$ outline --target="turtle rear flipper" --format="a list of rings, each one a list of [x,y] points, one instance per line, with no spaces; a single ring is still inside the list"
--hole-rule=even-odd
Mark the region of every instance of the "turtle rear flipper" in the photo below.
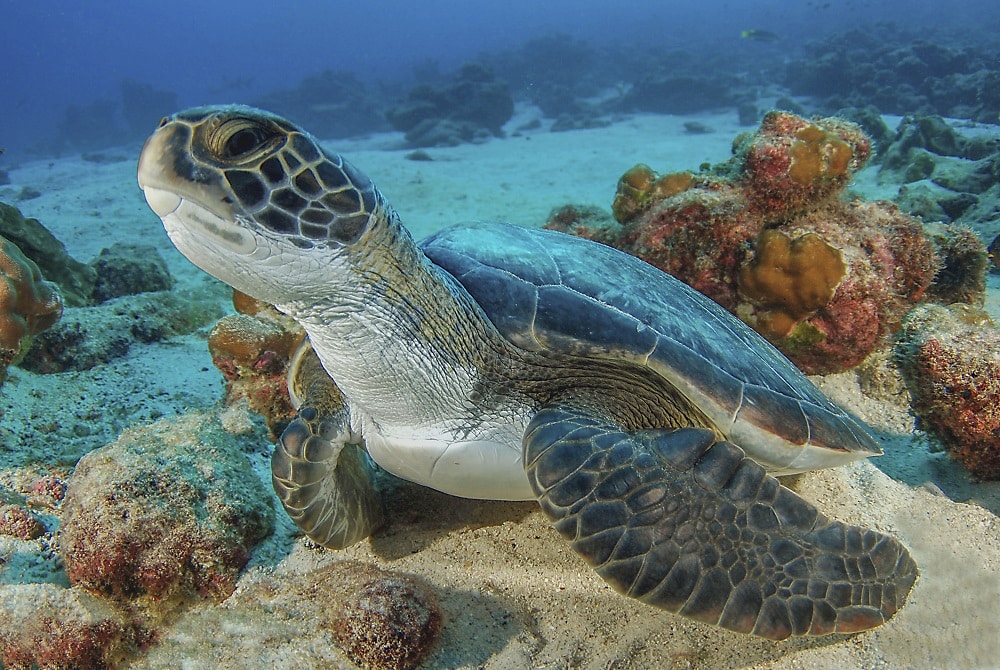
[[[569,405],[553,405],[538,411],[526,430],[524,442],[526,471],[541,505],[557,529],[609,584],[624,594],[670,611],[737,631],[779,640],[790,636],[858,632],[884,623],[902,606],[916,578],[917,567],[905,548],[896,540],[881,533],[831,520],[768,474],[733,444],[721,441],[708,429],[644,430],[626,433],[586,411]]]

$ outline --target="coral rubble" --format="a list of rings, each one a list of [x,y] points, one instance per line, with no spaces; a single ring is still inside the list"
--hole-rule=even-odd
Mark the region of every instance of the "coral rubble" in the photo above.
[[[658,175],[646,165],[637,165],[621,177],[612,210],[620,225],[588,226],[556,217],[547,227],[574,233],[621,248],[669,272],[723,305],[763,334],[808,373],[827,373],[854,367],[897,328],[907,310],[924,297],[940,264],[936,247],[923,232],[920,223],[889,202],[843,201],[841,193],[855,171],[863,166],[871,154],[871,142],[856,124],[838,119],[806,120],[788,112],[769,112],[756,133],[742,135],[735,141],[733,158],[707,172]]]
[[[5,378],[7,366],[19,361],[27,350],[34,336],[53,325],[62,315],[63,305],[60,293],[54,284],[44,280],[36,264],[22,254],[19,248],[4,237],[0,237],[0,385]]]
[[[254,545],[271,532],[274,522],[270,494],[253,472],[234,440],[216,421],[206,421],[197,413],[126,430],[116,442],[91,452],[79,461],[66,492],[62,513],[61,550],[67,575],[73,584],[120,599],[140,597],[157,601],[203,597],[222,599],[230,595]]]
[[[1000,479],[1000,332],[983,312],[963,305],[924,305],[913,310],[905,320],[896,352],[913,398],[913,410],[919,418],[921,427],[939,437],[951,455],[967,467],[972,474],[981,479]]]

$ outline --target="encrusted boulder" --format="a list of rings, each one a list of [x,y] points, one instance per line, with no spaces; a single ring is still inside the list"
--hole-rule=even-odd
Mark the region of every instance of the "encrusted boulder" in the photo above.
[[[61,552],[70,583],[119,599],[138,598],[154,601],[200,597],[221,600],[232,593],[239,573],[249,560],[250,550],[273,530],[272,495],[255,475],[234,436],[224,431],[217,419],[207,414],[194,413],[125,431],[118,440],[81,458],[71,479],[63,502]]]
[[[918,416],[920,426],[940,439],[950,454],[979,479],[990,480],[1000,479],[1000,331],[983,311],[957,304],[952,306],[926,305],[914,309],[906,318],[896,350],[900,365],[913,399],[913,411]]]
[[[118,666],[140,647],[151,642],[152,635],[141,623],[106,600],[79,588],[65,588],[50,584],[4,585],[0,590],[0,661],[7,670],[103,670]]]

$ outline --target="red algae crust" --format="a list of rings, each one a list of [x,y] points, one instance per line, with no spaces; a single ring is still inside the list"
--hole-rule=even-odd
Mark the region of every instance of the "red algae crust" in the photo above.
[[[150,636],[140,623],[108,601],[78,588],[65,588],[49,584],[6,585],[0,591],[0,660],[6,670],[100,670],[117,666],[147,642]]]
[[[178,600],[199,597],[221,600],[232,593],[240,572],[250,558],[250,549],[273,530],[272,496],[255,475],[231,435],[207,415],[194,413],[125,431],[118,440],[81,458],[71,479],[64,499],[60,545],[66,572],[72,584],[119,599],[142,598],[148,601]]]
[[[983,312],[963,305],[924,305],[913,310],[905,319],[897,349],[900,364],[913,398],[913,407],[922,428],[935,435],[945,444],[951,456],[960,462],[976,477],[983,480],[1000,480],[1000,331]]]

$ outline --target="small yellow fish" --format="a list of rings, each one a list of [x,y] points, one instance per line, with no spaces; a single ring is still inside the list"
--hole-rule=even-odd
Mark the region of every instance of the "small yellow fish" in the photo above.
[[[746,40],[765,42],[775,42],[779,40],[779,38],[775,33],[765,30],[751,29],[749,30],[745,30],[741,32],[741,37]]]

